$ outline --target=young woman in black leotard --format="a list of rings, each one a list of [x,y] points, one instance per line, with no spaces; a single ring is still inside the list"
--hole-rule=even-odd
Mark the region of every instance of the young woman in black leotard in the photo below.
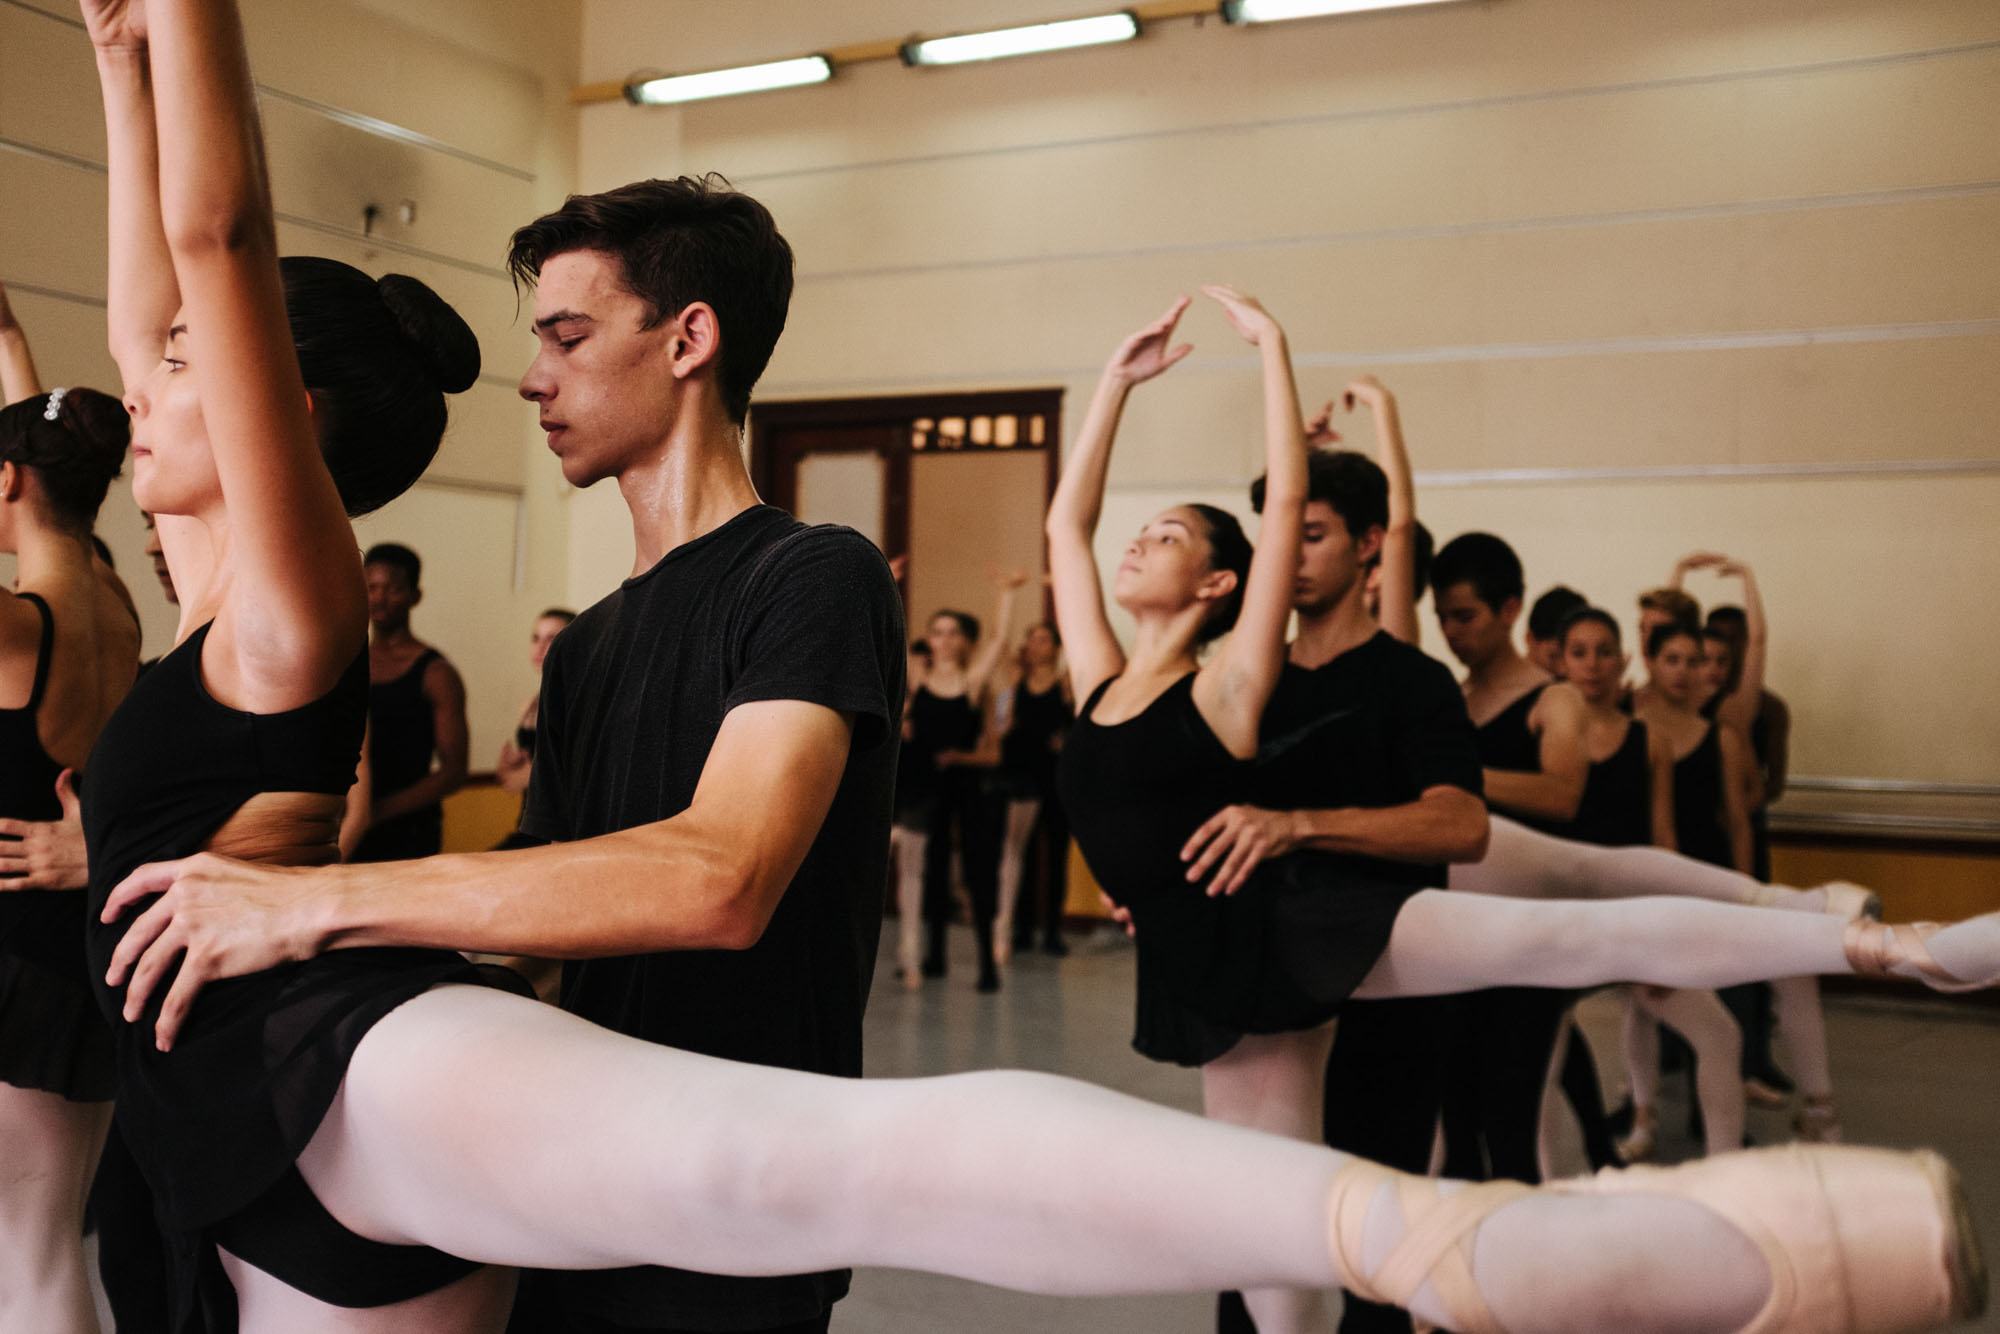
[[[136,672],[140,634],[129,607],[97,573],[89,537],[99,506],[121,467],[129,433],[120,403],[84,387],[39,392],[24,339],[0,290],[0,375],[10,404],[0,411],[0,552],[16,556],[15,589],[0,592],[0,819],[0,846],[17,846],[18,822],[56,821],[64,814],[57,784],[65,769],[81,770],[99,731]],[[60,1334],[92,1334],[98,1328],[86,1281],[81,1243],[83,1202],[109,1120],[113,1083],[110,1033],[95,1008],[80,944],[86,913],[83,893],[75,889],[25,887],[29,867],[0,860],[0,1146],[0,1324]]]
[[[947,968],[946,939],[952,912],[953,850],[969,897],[979,965],[978,990],[993,991],[1000,985],[993,948],[994,921],[997,913],[1001,814],[986,781],[995,757],[983,753],[993,678],[1009,639],[1015,604],[1028,575],[994,569],[989,573],[997,591],[997,609],[982,646],[982,625],[970,614],[946,609],[933,614],[925,632],[931,655],[923,682],[913,690],[908,711],[915,750],[930,761],[923,892],[924,915],[928,930],[922,977],[943,977]]]
[[[1263,360],[1268,473],[1261,540],[1246,561],[1234,520],[1205,506],[1177,506],[1153,518],[1127,548],[1112,591],[1137,624],[1129,657],[1109,628],[1092,545],[1116,426],[1131,388],[1167,370],[1190,350],[1170,343],[1187,299],[1122,343],[1107,366],[1053,502],[1047,527],[1056,600],[1080,715],[1064,750],[1060,781],[1080,846],[1103,887],[1128,912],[1140,946],[1140,1049],[1147,1049],[1151,1010],[1170,1002],[1210,1027],[1221,1053],[1202,1067],[1209,1106],[1258,1125],[1318,1125],[1287,1104],[1315,1096],[1322,1025],[1347,997],[1418,996],[1513,984],[1580,986],[1625,979],[1701,987],[1765,972],[1848,971],[1847,927],[1831,917],[1657,898],[1595,903],[1528,901],[1387,886],[1344,877],[1306,851],[1264,861],[1233,897],[1191,881],[1178,852],[1211,814],[1238,800],[1261,714],[1282,662],[1304,500],[1303,440],[1282,330],[1255,302],[1228,288],[1206,288]],[[1286,1327],[1313,1314],[1309,1304],[1269,1288],[1244,1293],[1258,1321]],[[1468,1278],[1452,1328],[1487,1328]],[[1234,622],[1234,633],[1203,661],[1198,647]],[[1427,1281],[1422,1265],[1400,1276],[1414,1289]],[[1960,929],[1983,938],[1996,926],[1982,919]],[[1426,1189],[1409,1182],[1406,1200]]]
[[[1067,952],[1061,935],[1069,836],[1054,783],[1061,742],[1075,713],[1060,660],[1060,637],[1053,624],[1037,623],[1029,627],[1021,645],[1018,676],[999,699],[1005,716],[1000,744],[1000,775],[1006,790],[1006,818],[1000,861],[1000,906],[994,929],[994,958],[1003,968],[1014,951],[1032,948],[1037,927],[1041,930],[1044,950],[1054,955]]]

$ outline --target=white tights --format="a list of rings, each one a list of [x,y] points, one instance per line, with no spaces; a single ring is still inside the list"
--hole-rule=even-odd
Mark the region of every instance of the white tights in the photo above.
[[[906,986],[918,977],[924,945],[923,879],[928,837],[922,829],[898,824],[892,826],[891,845],[896,871],[898,919],[898,963],[903,972]]]
[[[1003,957],[1011,948],[1014,918],[1027,868],[1026,854],[1041,810],[1040,799],[1009,799],[1007,806],[999,866],[998,902],[993,933],[995,948]]]
[[[1658,1025],[1664,1023],[1684,1039],[1695,1056],[1696,1090],[1704,1125],[1707,1153],[1712,1155],[1741,1148],[1746,1118],[1744,1088],[1739,1074],[1743,1037],[1735,1019],[1712,990],[1629,988],[1622,1041],[1635,1114],[1651,1112],[1656,1105],[1660,1081]]]
[[[381,1241],[426,1244],[498,1266],[579,1267],[664,1264],[735,1275],[791,1273],[854,1265],[916,1268],[1053,1295],[1330,1287],[1342,1282],[1327,1249],[1327,1188],[1343,1156],[1294,1139],[1245,1131],[1058,1077],[1020,1072],[981,1072],[918,1080],[844,1080],[722,1061],[633,1041],[509,993],[447,985],[405,1004],[375,1026],[358,1047],[338,1098],[298,1165],[317,1197],[347,1227]],[[1739,1328],[1763,1301],[1770,1277],[1754,1244],[1719,1216],[1684,1200],[1639,1195],[1609,1198],[1533,1197],[1500,1207],[1475,1234],[1474,1276],[1500,1322],[1516,1334],[1575,1334],[1604,1328],[1611,1313],[1630,1334],[1723,1334]],[[357,1312],[322,1307],[238,1261],[228,1263],[242,1299],[243,1332],[426,1329],[452,1334],[493,1331],[505,1277],[482,1274],[415,1304]],[[1386,1190],[1367,1221],[1362,1250],[1372,1266],[1400,1237],[1403,1223]],[[1446,1315],[1426,1288],[1411,1308],[1433,1324]]]
[[[90,1294],[82,1244],[82,1218],[89,1187],[110,1123],[110,1102],[74,1103],[54,1093],[0,1083],[0,1330],[31,1330],[53,1334],[96,1334],[99,1328]]]

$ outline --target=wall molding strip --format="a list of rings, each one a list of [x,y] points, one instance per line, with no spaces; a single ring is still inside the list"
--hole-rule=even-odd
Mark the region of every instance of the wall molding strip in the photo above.
[[[1027,253],[970,260],[826,270],[799,274],[798,285],[986,271],[1065,264],[1115,262],[1188,254],[1221,254],[1500,235],[1722,219],[1953,200],[2000,194],[2000,179],[1944,185],[1904,187],[1813,196],[1794,196],[1685,206],[1539,216],[1487,221],[1445,222],[1256,238],[1222,239],[1066,252]]]

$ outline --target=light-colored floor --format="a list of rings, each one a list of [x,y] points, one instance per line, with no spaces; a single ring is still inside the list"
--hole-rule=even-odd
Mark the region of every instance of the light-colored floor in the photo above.
[[[893,941],[886,936],[866,1023],[866,1074],[878,1077],[924,1075],[993,1067],[1029,1068],[1074,1076],[1187,1111],[1199,1109],[1196,1074],[1147,1061],[1128,1048],[1135,956],[1122,937],[1107,933],[1074,941],[1067,959],[1030,955],[1017,960],[999,995],[977,995],[970,933],[954,931],[951,976],[906,995],[894,976]],[[1992,1247],[2000,1241],[2000,1011],[1921,999],[1829,998],[1828,1024],[1842,1115],[1852,1141],[1943,1150],[1963,1175],[1982,1233]],[[833,1320],[835,1334],[1199,1334],[1212,1329],[1212,1300],[1205,1296],[1056,1300],[904,1271],[863,1270]],[[1608,995],[1588,999],[1579,1012],[1603,1070],[1607,1098],[1615,1099],[1623,1083],[1617,1067],[1618,1002]],[[1685,1080],[1669,1077],[1663,1101],[1662,1157],[1673,1161],[1697,1151],[1686,1131]],[[1751,1111],[1749,1130],[1758,1143],[1778,1143],[1788,1136],[1789,1113]],[[1563,1147],[1567,1170],[1583,1169],[1573,1135]],[[2000,1311],[1965,1329],[2000,1334]]]
[[[872,1076],[922,1075],[996,1066],[1036,1069],[1071,1075],[1191,1112],[1199,1107],[1196,1074],[1147,1061],[1128,1048],[1135,956],[1122,939],[1105,935],[1080,943],[1066,960],[1032,956],[1017,961],[1002,992],[989,997],[975,993],[971,937],[962,929],[954,934],[952,976],[905,995],[894,976],[893,951],[884,952],[867,1016],[866,1073]],[[1987,1244],[2000,1244],[2000,1011],[1919,998],[1905,1002],[1856,997],[1828,998],[1828,1026],[1841,1112],[1851,1141],[1906,1147],[1935,1146],[1959,1167]],[[1202,1296],[1131,1299],[1053,1300],[904,1271],[859,1271],[851,1296],[837,1308],[833,1329],[840,1334],[1198,1334],[1213,1329],[1212,1299]],[[1611,995],[1588,998],[1579,1012],[1603,1071],[1608,1100],[1624,1087],[1618,1065],[1619,1004]],[[1663,1103],[1662,1157],[1675,1161],[1699,1150],[1687,1136],[1685,1079],[1668,1078]],[[1759,1144],[1788,1139],[1790,1112],[1751,1111],[1749,1132]],[[1573,1135],[1563,1147],[1567,1170],[1583,1170]],[[1964,1329],[2000,1333],[2000,1312]]]

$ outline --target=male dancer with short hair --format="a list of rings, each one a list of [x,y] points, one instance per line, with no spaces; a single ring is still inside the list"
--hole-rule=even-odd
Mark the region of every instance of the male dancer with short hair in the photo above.
[[[177,888],[210,904],[160,1013],[169,1042],[202,982],[363,941],[566,958],[562,1006],[608,1029],[689,1051],[828,1074],[861,1075],[861,1019],[879,941],[903,681],[904,623],[888,564],[871,542],[846,527],[808,526],[758,501],[740,447],[750,396],[785,323],[793,255],[763,205],[714,178],[642,182],[570,201],[515,233],[509,265],[534,291],[538,353],[521,383],[572,486],[615,479],[633,517],[633,575],[564,630],[545,662],[537,752],[521,827],[551,846],[289,872],[204,858],[177,866]],[[743,1279],[645,1267],[533,1276],[515,1326],[539,1334],[825,1330],[847,1271]]]
[[[1366,584],[1389,522],[1387,481],[1381,468],[1360,453],[1321,451],[1311,455],[1301,563],[1294,594],[1299,629],[1283,676],[1265,713],[1253,805],[1229,807],[1207,823],[1190,844],[1191,877],[1206,882],[1241,878],[1261,859],[1306,847],[1345,854],[1359,874],[1418,885],[1444,887],[1446,863],[1475,860],[1484,852],[1487,825],[1476,746],[1462,697],[1444,666],[1382,630],[1367,607]],[[1421,1173],[1427,1168],[1439,1106],[1448,997],[1348,1002],[1342,1006],[1326,1076],[1324,1139],[1331,1146]],[[1408,1334],[1408,1314],[1347,1295],[1341,1327],[1345,1334]],[[1218,1328],[1232,1333],[1251,1329],[1240,1299],[1229,1293],[1220,1307]],[[1262,479],[1251,490],[1252,505],[1262,511]]]

